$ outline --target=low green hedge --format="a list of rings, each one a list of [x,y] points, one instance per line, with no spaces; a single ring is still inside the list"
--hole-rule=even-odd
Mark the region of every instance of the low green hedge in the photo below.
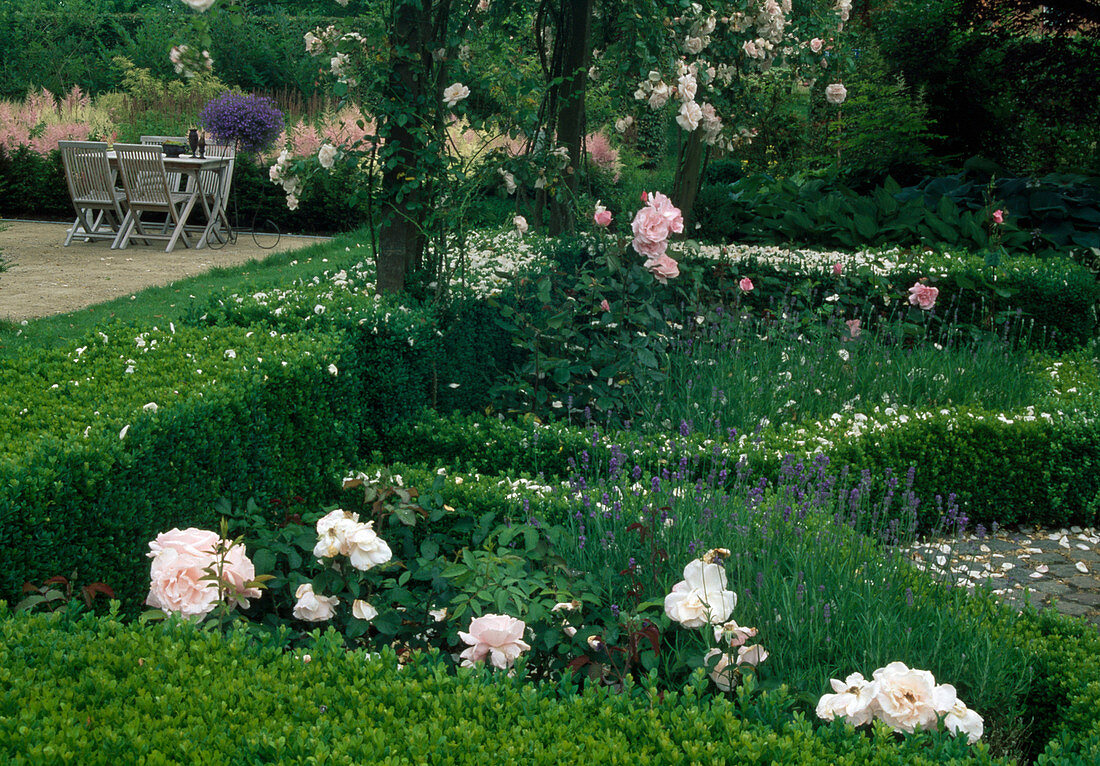
[[[256,646],[244,632],[220,633],[177,622],[153,626],[124,625],[112,617],[70,619],[64,615],[14,616],[0,614],[0,754],[11,764],[142,762],[147,763],[471,763],[498,762],[554,764],[588,761],[612,764],[680,763],[887,764],[986,764],[1003,762],[990,758],[987,748],[944,733],[925,733],[899,738],[882,728],[867,736],[839,723],[819,726],[791,713],[784,689],[746,700],[703,699],[697,686],[665,694],[638,687],[619,693],[593,685],[579,694],[567,684],[534,684],[500,674],[464,671],[453,677],[428,655],[400,667],[391,651],[374,658],[336,648],[319,634],[307,664],[300,656]]]
[[[897,476],[915,466],[914,490],[922,501],[920,520],[923,528],[934,528],[939,519],[934,497],[953,494],[971,525],[996,523],[1093,524],[1100,521],[1100,420],[1087,414],[1000,417],[991,413],[950,412],[896,422],[886,429],[869,429],[855,438],[838,433],[817,441],[769,432],[740,444],[718,442],[695,435],[675,438],[573,427],[559,423],[544,425],[532,420],[521,422],[456,414],[448,417],[426,410],[416,418],[398,424],[386,437],[385,458],[488,474],[542,476],[547,484],[570,476],[570,462],[586,451],[597,464],[607,465],[611,443],[620,446],[632,460],[648,470],[675,464],[686,455],[694,466],[711,467],[724,456],[731,466],[743,456],[752,472],[774,480],[786,454],[804,460],[821,451],[836,465],[868,470],[875,476],[883,476],[888,468]]]
[[[77,388],[101,402],[98,412],[76,399],[50,434],[51,424],[40,424],[8,442],[8,453],[0,463],[0,598],[15,599],[25,582],[76,572],[79,582],[106,581],[128,605],[142,602],[147,584],[146,544],[159,532],[174,526],[211,526],[217,522],[212,504],[223,496],[238,505],[250,497],[280,497],[297,494],[317,503],[334,490],[334,478],[354,462],[360,437],[360,379],[352,362],[331,337],[292,338],[280,350],[271,346],[274,339],[238,329],[201,331],[178,329],[175,344],[166,339],[129,374],[106,375]],[[182,367],[194,380],[198,358],[224,357],[226,339],[233,340],[235,370],[219,368],[203,371],[220,379],[149,412],[140,406],[152,392],[131,386],[131,378],[167,386]],[[88,366],[99,371],[96,351],[87,350]],[[55,392],[34,375],[39,394]],[[61,405],[51,401],[31,405],[48,410]],[[61,364],[72,364],[70,354],[60,353]]]

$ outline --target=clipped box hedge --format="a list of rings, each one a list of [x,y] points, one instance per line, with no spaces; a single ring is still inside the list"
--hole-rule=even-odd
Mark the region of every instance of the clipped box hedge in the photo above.
[[[593,685],[579,694],[567,684],[535,684],[505,675],[461,670],[456,677],[427,655],[399,668],[392,652],[374,657],[333,647],[322,634],[307,652],[311,659],[254,644],[245,632],[219,633],[176,621],[161,625],[124,625],[112,617],[11,616],[0,610],[0,754],[10,764],[145,762],[150,763],[498,763],[553,764],[587,762],[613,764],[695,763],[874,764],[995,764],[983,742],[973,746],[946,733],[925,733],[899,738],[882,728],[867,736],[839,723],[824,726],[789,712],[790,702],[783,689],[746,702],[703,698],[696,687],[661,694],[640,687],[621,694]]]
[[[869,430],[856,437],[821,439],[831,446],[796,442],[790,437],[767,432],[759,442],[727,443],[693,435],[686,437],[655,437],[574,426],[459,415],[445,416],[426,410],[419,417],[398,424],[386,439],[386,458],[504,476],[543,476],[548,484],[570,476],[570,462],[587,450],[596,463],[606,465],[611,443],[620,445],[632,461],[649,468],[675,464],[684,456],[706,467],[725,457],[730,467],[744,457],[753,473],[774,479],[787,454],[803,460],[822,451],[838,470],[844,465],[882,477],[888,469],[901,476],[912,466],[916,468],[914,490],[923,501],[920,519],[925,529],[936,526],[934,496],[953,493],[972,524],[1042,523],[1056,526],[1074,523],[1090,525],[1100,522],[1100,419],[1080,413],[1047,418],[999,417],[991,413],[952,412],[899,422],[884,430]]]
[[[21,440],[9,432],[6,455],[0,462],[0,598],[16,599],[24,582],[77,572],[78,582],[104,581],[131,607],[143,602],[148,579],[147,542],[171,526],[215,526],[214,501],[223,497],[238,505],[248,498],[300,495],[315,503],[334,490],[334,478],[354,462],[359,438],[359,376],[333,337],[301,337],[275,346],[277,339],[239,329],[208,331],[180,329],[137,365],[134,373],[95,378],[78,388],[102,403],[92,412],[90,402],[73,401],[61,420],[29,424]],[[43,361],[34,375],[37,388],[24,389],[29,409],[52,409],[54,401],[34,403],[31,398],[56,395],[48,376],[56,369]],[[212,355],[233,363],[233,368],[204,369],[203,376],[218,374],[216,381],[169,399],[195,377],[197,360]],[[132,382],[157,383],[161,405],[153,412],[141,407],[156,393]],[[60,353],[61,366],[72,364],[72,354]],[[89,345],[88,362],[95,369],[96,355]],[[231,342],[235,357],[228,359],[224,342]]]

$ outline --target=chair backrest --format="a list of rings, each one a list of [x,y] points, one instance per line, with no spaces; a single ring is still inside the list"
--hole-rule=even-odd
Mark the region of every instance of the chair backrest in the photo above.
[[[116,153],[127,197],[131,207],[144,206],[162,206],[166,208],[171,204],[167,174],[164,167],[162,147],[150,144],[115,144],[114,149]]]
[[[107,146],[106,142],[82,141],[59,141],[59,148],[61,153],[70,195],[75,203],[113,203],[115,199],[114,190],[114,179],[107,156]]]
[[[236,147],[230,144],[217,144],[213,143],[206,146],[205,153],[207,157],[228,157],[229,161],[225,174],[225,187],[222,191],[223,199],[227,199],[235,165]],[[204,193],[213,194],[217,187],[217,176],[212,173],[204,173],[201,177]]]

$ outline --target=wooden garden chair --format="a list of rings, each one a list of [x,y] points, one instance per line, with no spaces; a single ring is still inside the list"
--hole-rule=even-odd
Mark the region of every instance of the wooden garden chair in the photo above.
[[[163,148],[150,144],[115,144],[115,150],[129,209],[121,237],[113,246],[121,249],[126,247],[132,236],[149,240],[164,240],[168,242],[167,251],[172,251],[176,240],[182,240],[186,247],[191,245],[183,228],[194,198],[191,193],[171,190],[164,165]],[[159,233],[147,232],[147,224],[141,217],[148,212],[165,213],[165,220],[156,224],[162,226]]]
[[[165,142],[172,142],[181,144],[186,147],[188,143],[186,136],[142,135],[140,138],[140,144],[146,144],[162,146]],[[178,172],[167,171],[169,189],[172,191],[180,191],[182,174]]]
[[[110,167],[106,142],[80,141],[60,141],[59,145],[70,195],[76,214],[76,219],[68,231],[64,246],[69,246],[75,236],[88,241],[99,239],[117,239],[124,221],[123,205],[126,195],[113,184],[115,176]]]

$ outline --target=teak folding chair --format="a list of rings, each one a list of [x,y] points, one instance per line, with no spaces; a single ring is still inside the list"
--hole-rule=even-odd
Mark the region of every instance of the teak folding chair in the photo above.
[[[140,144],[146,144],[162,146],[167,142],[172,142],[181,144],[186,146],[188,142],[186,136],[142,135],[140,138]],[[173,172],[169,171],[167,174],[169,191],[180,191],[182,174],[178,172]]]
[[[187,206],[192,197],[190,193],[170,190],[164,164],[163,151],[160,146],[136,144],[115,144],[115,149],[129,208],[121,239],[113,247],[125,248],[136,230],[137,238],[168,241],[167,252],[172,249],[177,238],[190,248],[184,226],[187,217],[181,217],[180,209]],[[142,220],[142,215],[148,212],[166,213],[166,217],[159,233],[150,233]]]
[[[218,208],[211,208],[211,215],[221,218],[223,224],[228,230],[229,224],[226,212],[229,190],[232,180],[235,161],[236,149],[234,145],[226,144],[207,144],[205,151],[206,157],[224,157],[230,160],[222,174],[210,172],[200,174],[202,192],[208,205],[218,204]]]
[[[122,207],[125,197],[124,193],[114,187],[114,175],[110,168],[106,142],[78,141],[59,141],[59,147],[63,161],[69,193],[76,213],[76,219],[68,232],[63,246],[69,246],[75,237],[89,240],[100,239],[116,239],[125,218]]]

